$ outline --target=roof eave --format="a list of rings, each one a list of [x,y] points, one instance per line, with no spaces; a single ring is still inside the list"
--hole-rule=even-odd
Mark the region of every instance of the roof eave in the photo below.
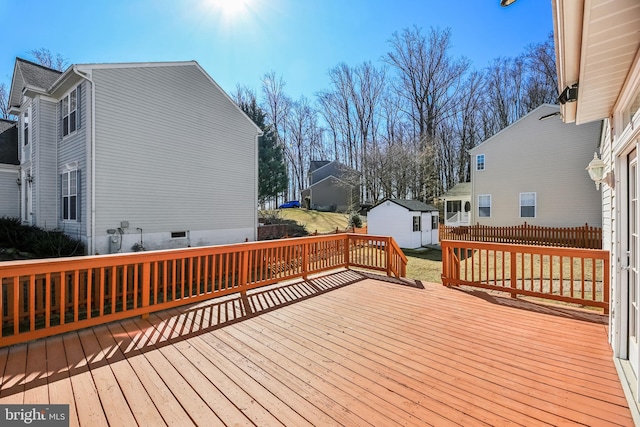
[[[558,93],[560,93],[567,87],[579,82],[580,78],[583,23],[584,7],[584,3],[579,1],[574,1],[564,2],[560,0],[553,0],[552,4],[553,14],[553,22],[556,51],[556,64],[558,79]],[[570,123],[576,121],[577,102],[568,102],[560,106],[564,123]]]

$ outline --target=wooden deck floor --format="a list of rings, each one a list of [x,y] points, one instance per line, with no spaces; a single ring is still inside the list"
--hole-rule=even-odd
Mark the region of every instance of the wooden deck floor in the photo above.
[[[71,425],[151,426],[166,425],[280,425],[295,426],[314,425],[383,426],[398,425],[588,425],[592,426],[633,425],[606,339],[606,328],[600,315],[505,298],[478,291],[450,289],[437,285],[387,279],[353,271],[342,271],[309,281],[258,290],[243,301],[237,296],[153,315],[148,320],[134,319],[0,349],[0,403],[70,403]]]

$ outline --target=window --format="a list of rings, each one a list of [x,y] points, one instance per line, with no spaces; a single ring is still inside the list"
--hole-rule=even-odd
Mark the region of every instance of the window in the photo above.
[[[526,218],[528,217],[533,218],[536,216],[536,192],[528,192],[526,193],[520,193],[520,218]]]
[[[477,171],[481,171],[485,170],[485,156],[484,154],[480,154],[476,156],[476,169]]]
[[[77,196],[78,192],[78,170],[71,170],[62,174],[62,219],[67,220],[76,221],[78,218],[77,212],[78,212]]]
[[[433,230],[437,230],[439,225],[438,216],[432,216],[432,222],[431,229]]]
[[[30,111],[31,107],[28,107],[23,116],[23,142],[24,146],[28,145],[29,143],[29,129]]]
[[[79,86],[67,95],[60,101],[60,111],[61,121],[62,137],[66,136],[76,131],[78,127],[78,103],[80,88]]]
[[[491,215],[491,195],[479,195],[478,198],[478,216],[481,217],[490,217]]]
[[[414,232],[419,231],[421,231],[421,216],[413,216],[413,230]]]

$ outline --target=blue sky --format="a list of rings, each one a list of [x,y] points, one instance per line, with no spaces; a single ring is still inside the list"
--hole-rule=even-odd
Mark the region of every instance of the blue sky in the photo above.
[[[415,25],[425,32],[431,27],[452,29],[453,55],[469,57],[474,68],[483,68],[493,59],[502,56],[515,56],[523,52],[527,45],[544,41],[552,29],[551,0],[519,0],[508,8],[501,8],[498,0],[145,0],[0,0],[0,16],[3,22],[4,43],[0,51],[0,80],[9,83],[16,56],[31,59],[27,51],[43,47],[62,55],[72,63],[134,62],[196,60],[227,92],[233,92],[238,83],[259,91],[262,75],[273,70],[286,82],[285,92],[295,99],[302,95],[312,98],[315,93],[328,88],[327,71],[341,62],[354,66],[366,61],[377,63],[389,49],[388,41],[393,33]],[[224,2],[236,6],[230,10],[224,7]]]

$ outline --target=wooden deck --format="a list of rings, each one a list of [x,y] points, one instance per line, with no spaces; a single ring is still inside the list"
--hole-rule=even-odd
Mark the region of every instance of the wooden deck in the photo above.
[[[70,403],[71,425],[152,426],[165,425],[285,425],[292,426],[315,425],[381,426],[400,425],[589,425],[594,426],[633,425],[606,339],[605,318],[601,315],[488,294],[477,290],[468,291],[351,271],[341,271],[304,282],[300,281],[251,291],[245,301],[236,295],[158,313],[145,320],[135,318],[0,349],[0,403]]]

